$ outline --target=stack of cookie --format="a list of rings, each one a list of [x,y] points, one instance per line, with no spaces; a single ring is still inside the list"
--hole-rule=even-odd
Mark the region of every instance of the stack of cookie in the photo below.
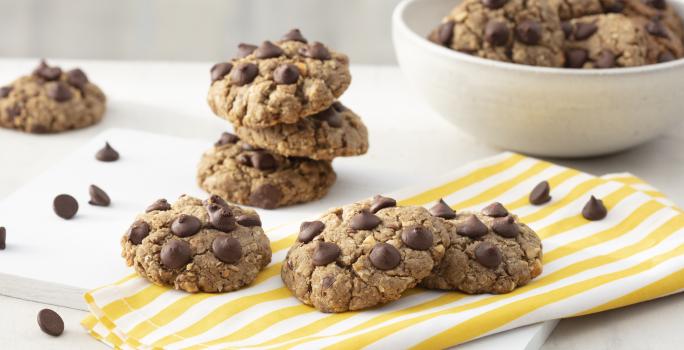
[[[234,202],[269,209],[316,200],[324,196],[337,178],[331,164],[334,157],[362,155],[368,150],[368,135],[366,127],[356,114],[337,100],[351,83],[348,56],[331,50],[319,42],[308,42],[298,29],[293,29],[276,42],[265,41],[260,46],[239,44],[237,56],[228,62],[218,63],[211,68],[211,85],[208,96],[208,102],[214,114],[231,122],[237,135],[224,133],[214,147],[204,154],[198,169],[198,183],[203,189]]]

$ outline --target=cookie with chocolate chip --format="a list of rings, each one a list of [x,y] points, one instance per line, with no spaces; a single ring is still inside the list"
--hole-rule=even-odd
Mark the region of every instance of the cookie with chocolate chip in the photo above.
[[[336,157],[345,156],[356,156],[366,153],[368,149],[368,131],[361,119],[352,111],[336,101],[327,109],[312,116],[304,118],[294,124],[278,124],[270,127],[262,128],[236,127],[236,132],[239,137],[251,144],[285,156],[304,157],[319,160],[331,160]]]
[[[106,98],[102,91],[90,81],[84,72],[78,68],[67,71],[55,66],[48,65],[45,61],[41,61],[38,67],[29,75],[21,77],[9,84],[0,88],[0,127],[19,130],[32,133],[53,133],[82,128],[98,123],[102,119],[105,109]]]
[[[459,212],[453,219],[441,219],[447,226],[450,244],[446,248],[445,257],[433,272],[421,282],[421,286],[432,289],[455,290],[470,294],[491,293],[496,294],[507,293],[528,283],[542,272],[542,244],[535,232],[498,203],[477,213],[471,212]]]
[[[150,205],[146,212],[138,216],[121,239],[122,255],[128,265],[134,267],[138,274],[156,284],[190,292],[227,292],[239,289],[251,283],[257,275],[271,260],[270,242],[260,226],[258,214],[252,210],[230,205],[218,196],[212,196],[204,201],[188,196],[182,196],[172,205],[162,199]]]
[[[240,51],[240,55],[229,62],[218,63],[211,70],[211,85],[208,96],[208,101],[213,113],[230,121],[235,125],[256,128],[263,128],[283,123],[292,124],[303,118],[325,110],[346,90],[351,80],[348,57],[341,53],[335,52],[319,42],[308,42],[301,34],[295,35],[290,32],[282,40],[275,42],[266,41],[256,47],[245,45]]]
[[[394,200],[379,195],[372,199],[330,210],[315,221],[302,223],[297,240],[290,249],[283,264],[281,275],[285,285],[299,300],[324,312],[341,312],[364,309],[396,300],[408,289],[415,286],[441,263],[449,239],[444,220],[434,217],[423,207],[397,207]]]
[[[199,164],[197,177],[199,186],[209,193],[219,195],[232,202],[269,209],[316,200],[324,197],[337,178],[331,166],[331,162],[297,157],[286,157],[253,146],[241,140],[237,136],[225,133],[213,148],[205,152]]]

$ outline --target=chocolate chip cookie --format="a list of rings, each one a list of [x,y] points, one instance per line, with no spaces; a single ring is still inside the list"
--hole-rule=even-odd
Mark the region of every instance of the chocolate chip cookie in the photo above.
[[[210,193],[219,195],[233,202],[269,209],[321,199],[337,179],[330,162],[296,157],[286,157],[257,148],[241,140],[234,135],[225,132],[215,146],[204,154],[199,165],[197,178],[200,187]]]
[[[516,288],[524,285],[542,272],[542,245],[540,239],[533,230],[523,223],[514,215],[510,213],[500,203],[495,203],[485,208],[479,213],[462,212],[457,214],[442,208],[447,205],[441,201],[431,211],[437,217],[441,217],[448,228],[449,244],[441,264],[427,277],[421,282],[421,286],[432,289],[451,290],[458,290],[469,294],[492,293],[498,294],[511,292]]]
[[[258,274],[271,260],[270,242],[260,226],[259,216],[252,210],[230,205],[218,196],[212,196],[204,202],[189,196],[183,196],[171,205],[165,200],[158,200],[148,207],[145,213],[139,215],[122,238],[122,255],[129,266],[133,266],[138,274],[156,284],[190,292],[226,292],[236,290],[252,282]]]
[[[235,125],[253,128],[261,128],[283,123],[292,124],[305,117],[325,110],[346,90],[351,80],[347,56],[332,50],[318,42],[308,42],[301,34],[297,37],[290,35],[277,42],[264,41],[260,46],[242,45],[238,56],[229,62],[216,64],[211,70],[212,83],[208,95],[208,102],[214,114],[227,119]]]
[[[330,210],[316,221],[302,223],[298,238],[287,254],[281,273],[284,283],[299,300],[324,312],[342,312],[368,308],[398,299],[404,291],[416,285],[440,264],[449,241],[445,222],[430,215],[423,207],[396,207],[396,200],[378,196],[373,199]]]
[[[318,160],[331,160],[336,157],[345,156],[354,156],[366,153],[368,148],[368,130],[361,120],[355,113],[336,101],[331,107],[310,117],[304,118],[293,124],[280,124],[265,128],[236,127],[236,132],[239,137],[251,144],[285,156],[305,157]]]
[[[0,127],[15,129],[32,133],[53,133],[82,128],[95,124],[102,119],[105,109],[105,95],[97,86],[90,82],[85,73],[78,68],[63,72],[59,67],[48,65],[44,60],[40,64],[31,75],[20,77],[9,85],[0,88]]]

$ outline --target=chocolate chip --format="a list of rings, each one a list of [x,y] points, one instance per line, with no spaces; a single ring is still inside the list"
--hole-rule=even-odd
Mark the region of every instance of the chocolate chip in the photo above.
[[[510,216],[495,219],[492,225],[493,231],[499,235],[506,238],[514,238],[519,234],[520,230],[519,226],[515,222],[514,216],[508,215]]]
[[[657,58],[658,63],[662,63],[672,61],[676,59],[674,55],[669,51],[664,51],[659,54]]]
[[[429,213],[433,216],[442,218],[447,219],[452,219],[456,217],[456,212],[450,208],[443,199],[439,199],[439,201],[434,206],[429,209]]]
[[[238,50],[236,54],[237,59],[238,58],[243,58],[248,56],[254,52],[257,48],[257,46],[252,44],[240,43],[238,46]]]
[[[6,247],[6,231],[5,227],[0,227],[0,250],[4,250]]]
[[[482,4],[486,7],[490,9],[498,9],[502,7],[506,4],[508,0],[481,0]]]
[[[260,170],[264,171],[268,171],[276,169],[278,165],[277,161],[274,156],[267,152],[262,151],[258,151],[251,155],[251,162],[253,167]]]
[[[327,60],[331,59],[331,55],[329,51],[322,43],[318,42],[314,42],[306,47],[301,48],[299,52],[303,55],[314,59],[323,60]]]
[[[329,126],[334,128],[338,128],[343,126],[343,119],[335,108],[331,107],[312,116],[314,118],[322,122],[326,122]]]
[[[466,218],[462,224],[458,226],[456,230],[458,234],[466,237],[473,238],[478,238],[483,236],[489,232],[488,227],[478,219],[476,215],[471,215]]]
[[[261,59],[273,58],[278,57],[284,54],[284,51],[278,46],[269,41],[264,41],[254,52],[256,58]]]
[[[605,4],[604,7],[605,12],[610,13],[620,13],[624,11],[625,7],[625,5],[624,0],[614,0],[609,4]]]
[[[401,237],[402,241],[409,247],[416,250],[427,250],[433,246],[433,242],[434,238],[431,230],[423,226],[412,226],[403,230]]]
[[[245,166],[252,167],[252,159],[250,155],[246,153],[241,153],[236,156],[236,161],[240,164]]]
[[[381,270],[390,270],[396,267],[400,264],[401,260],[401,255],[399,251],[393,246],[387,243],[377,243],[372,249],[369,255],[369,259],[372,265]]]
[[[227,236],[218,236],[213,240],[212,245],[212,251],[215,257],[221,261],[228,264],[233,264],[239,261],[242,256],[242,249],[239,241],[233,237]]]
[[[656,9],[663,10],[665,10],[667,6],[666,0],[642,0],[643,3],[647,5]]]
[[[569,68],[582,68],[588,59],[588,52],[583,49],[569,49],[565,51],[565,66]]]
[[[538,205],[544,204],[551,200],[550,191],[550,186],[548,181],[542,181],[535,186],[531,192],[529,196],[529,200],[531,204]]]
[[[485,31],[485,40],[493,46],[504,46],[508,41],[510,33],[508,28],[506,24],[500,21],[495,20],[491,20],[486,24]]]
[[[41,60],[39,65],[33,72],[33,74],[47,81],[52,81],[56,80],[60,78],[62,72],[59,67],[50,67],[45,60]]]
[[[109,143],[107,141],[105,145],[105,146],[96,153],[95,158],[100,161],[107,162],[111,162],[115,161],[119,159],[119,153],[111,147]]]
[[[60,315],[54,311],[50,309],[43,309],[38,312],[37,318],[37,322],[41,330],[45,333],[52,336],[59,336],[63,333],[64,329],[64,323]]]
[[[561,23],[561,27],[563,32],[566,39],[569,39],[572,35],[573,31],[573,27],[572,24],[568,21],[564,21]]]
[[[278,84],[292,84],[297,82],[300,75],[299,70],[296,65],[290,64],[282,64],[275,69],[273,73],[273,77],[274,81]]]
[[[474,252],[477,262],[484,266],[488,268],[496,268],[501,264],[502,260],[502,254],[499,248],[493,244],[489,242],[482,242],[477,245]]]
[[[179,237],[187,237],[191,236],[195,234],[200,230],[202,225],[200,220],[196,217],[191,215],[185,214],[180,214],[171,224],[171,232],[175,235]]]
[[[298,239],[300,242],[307,243],[311,241],[325,229],[325,224],[320,221],[313,221],[309,222],[303,222],[300,226],[300,230],[298,235]]]
[[[508,215],[508,210],[499,202],[494,202],[482,209],[482,213],[487,216],[494,217],[503,217]]]
[[[210,70],[210,75],[212,83],[216,81],[221,80],[228,74],[229,74],[233,66],[231,63],[224,62],[222,63],[218,63],[213,66]]]
[[[648,22],[645,27],[648,33],[649,33],[654,36],[665,38],[669,38],[668,30],[667,29],[665,25],[659,20],[653,20],[649,22]]]
[[[524,20],[516,26],[516,33],[518,40],[528,45],[536,45],[540,42],[542,35],[542,29],[541,25],[537,22],[532,20]]]
[[[386,197],[384,197],[380,195],[373,196],[373,200],[370,206],[370,212],[372,213],[376,213],[380,210],[386,208],[395,207],[397,204],[396,200],[392,198]]]
[[[335,261],[341,252],[340,248],[334,243],[320,241],[317,242],[313,253],[312,260],[313,265],[318,266],[324,266]]]
[[[616,59],[615,54],[609,50],[605,49],[600,52],[599,55],[595,61],[594,63],[594,67],[603,69],[615,67],[616,63]]]
[[[13,89],[11,86],[5,86],[0,88],[0,98],[5,98],[10,94]]]
[[[455,23],[452,19],[448,21],[440,24],[438,28],[437,27],[436,43],[445,46],[449,46],[453,38]]]
[[[239,138],[235,135],[227,132],[223,132],[220,137],[218,141],[216,141],[214,145],[218,147],[223,145],[230,144],[234,144],[238,142]]]
[[[575,25],[574,36],[575,40],[584,40],[590,37],[596,32],[598,28],[596,24],[591,22],[577,22]]]
[[[145,221],[139,220],[131,225],[128,231],[128,239],[132,244],[136,245],[141,244],[144,238],[147,237],[150,231],[150,226]]]
[[[347,110],[347,106],[346,108],[341,102],[337,101],[335,101],[334,103],[333,101],[332,107],[335,111],[340,112],[340,113]]]
[[[225,232],[229,232],[233,231],[236,227],[236,221],[233,212],[227,207],[221,206],[217,204],[210,204],[208,207],[209,221],[212,227],[218,230]]]
[[[595,221],[603,219],[607,216],[607,209],[604,204],[602,200],[598,199],[592,195],[589,201],[585,205],[582,210],[582,216],[588,220]]]
[[[376,227],[381,223],[381,219],[367,210],[363,210],[352,217],[350,221],[350,228],[354,230],[368,230],[372,229]]]
[[[67,194],[60,194],[54,198],[53,203],[53,208],[55,213],[60,217],[67,220],[73,218],[76,214],[79,208],[78,203],[75,198]]]
[[[250,194],[249,203],[254,206],[266,209],[273,209],[278,206],[283,195],[281,190],[277,187],[271,184],[263,184]]]
[[[307,39],[303,37],[299,29],[295,28],[289,31],[284,35],[282,36],[281,40],[286,41],[298,41],[303,43],[307,43]]]
[[[259,217],[255,215],[241,215],[236,218],[237,223],[245,227],[252,227],[256,226],[259,227],[262,225],[261,221]]]
[[[321,284],[324,289],[328,289],[333,286],[333,285],[335,281],[335,277],[333,276],[326,276],[322,279]]]
[[[89,204],[96,206],[109,206],[111,202],[110,198],[104,190],[95,185],[90,185],[89,190],[90,199]]]
[[[146,213],[148,213],[154,211],[166,211],[171,209],[171,205],[169,204],[167,200],[162,198],[157,200],[146,208]]]
[[[66,73],[67,77],[67,82],[71,85],[81,90],[85,87],[89,80],[86,75],[81,69],[77,68],[71,70]]]
[[[174,239],[163,244],[160,253],[161,264],[168,269],[177,269],[186,266],[190,261],[192,257],[192,250],[189,243],[182,240]]]
[[[54,100],[58,102],[66,102],[72,98],[72,92],[65,83],[61,82],[48,82],[45,86],[47,96]]]
[[[236,85],[241,86],[251,83],[255,79],[258,74],[258,68],[255,64],[249,63],[241,63],[232,70],[230,74],[231,82]]]

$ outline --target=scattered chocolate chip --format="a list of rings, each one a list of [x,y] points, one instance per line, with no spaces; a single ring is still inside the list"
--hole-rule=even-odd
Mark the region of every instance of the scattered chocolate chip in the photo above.
[[[412,226],[403,230],[401,237],[402,241],[409,247],[416,250],[427,250],[432,247],[434,238],[431,230],[423,226]]]
[[[575,40],[585,40],[592,36],[596,32],[598,28],[596,24],[592,22],[578,22],[575,24],[574,37]]]
[[[458,234],[466,237],[473,238],[478,238],[483,236],[489,232],[488,228],[483,222],[478,219],[476,215],[471,215],[466,218],[462,224],[458,226],[456,230]]]
[[[437,29],[437,33],[436,38],[438,44],[445,46],[449,46],[453,38],[455,23],[452,19],[448,21],[440,24]]]
[[[551,200],[550,191],[550,186],[548,181],[542,181],[535,186],[531,192],[529,196],[529,200],[531,204],[538,205],[544,204]]]
[[[616,58],[614,53],[609,50],[605,49],[600,52],[599,55],[595,61],[594,63],[594,67],[603,69],[615,67],[616,63]]]
[[[322,283],[321,284],[324,289],[328,289],[333,286],[333,285],[335,281],[335,277],[333,276],[326,276],[322,279]]]
[[[65,83],[61,82],[48,82],[45,86],[47,96],[54,100],[58,102],[66,102],[72,98],[72,92]]]
[[[175,235],[179,237],[187,237],[191,236],[195,234],[200,230],[202,225],[200,220],[196,217],[191,215],[185,214],[181,214],[175,219],[174,219],[171,225],[171,232]]]
[[[89,204],[96,206],[109,206],[111,202],[110,198],[104,190],[95,185],[90,185],[89,190],[90,199]]]
[[[148,236],[150,231],[150,226],[145,221],[139,220],[134,222],[129,229],[128,238],[131,243],[135,245],[141,244],[144,238]]]
[[[210,70],[210,74],[211,80],[212,83],[216,81],[221,80],[228,74],[229,74],[233,66],[231,63],[224,62],[222,63],[218,63],[213,66]]]
[[[642,0],[643,3],[647,5],[656,9],[663,10],[665,10],[667,6],[666,0]]]
[[[607,209],[604,204],[602,200],[598,199],[592,195],[590,199],[582,209],[582,216],[588,220],[595,221],[603,219],[607,216]]]
[[[105,146],[96,153],[95,158],[100,161],[107,162],[111,162],[115,161],[119,159],[119,153],[111,147],[109,143],[107,141],[105,145]]]
[[[429,213],[433,216],[442,218],[447,219],[452,219],[456,217],[456,212],[450,208],[443,199],[439,199],[439,201],[434,206],[429,209]]]
[[[569,68],[582,68],[588,59],[588,52],[583,49],[569,49],[565,51],[565,66]]]
[[[645,27],[648,33],[649,33],[654,36],[665,38],[669,38],[668,30],[667,29],[665,25],[659,20],[653,20],[649,22],[648,22]]]
[[[401,260],[401,255],[399,251],[393,246],[387,243],[377,243],[372,249],[369,255],[369,259],[372,265],[381,270],[388,270],[392,269],[396,267],[400,264]]]
[[[605,12],[610,13],[620,13],[624,11],[625,7],[625,5],[624,0],[614,0],[609,4],[604,5],[604,8]]]
[[[237,223],[242,226],[247,227],[252,227],[256,226],[259,227],[262,225],[261,221],[259,217],[255,215],[241,215],[236,218]]]
[[[350,221],[350,228],[356,230],[368,230],[372,229],[376,227],[381,223],[381,219],[367,210],[363,210],[352,217]]]
[[[506,24],[500,21],[495,20],[491,20],[486,24],[485,31],[485,40],[493,46],[504,46],[508,41],[510,33],[508,28]]]
[[[210,204],[208,207],[209,221],[212,227],[218,230],[225,232],[230,232],[234,230],[237,226],[235,217],[232,211],[227,207],[221,206],[217,204]]]
[[[284,51],[278,46],[269,41],[264,41],[254,52],[256,58],[260,59],[264,59],[278,57],[284,54]]]
[[[255,79],[258,74],[258,68],[255,64],[251,63],[241,63],[232,70],[230,74],[231,82],[236,85],[241,86],[251,83]]]
[[[514,216],[508,215],[510,216],[495,219],[492,225],[493,231],[499,235],[506,238],[514,238],[519,234],[520,230],[519,226],[515,222]]]
[[[189,263],[192,257],[192,250],[189,243],[182,240],[174,239],[163,244],[160,253],[161,264],[168,269],[177,269],[183,267]]]
[[[474,251],[477,262],[484,266],[488,268],[496,268],[501,264],[502,260],[502,254],[499,248],[493,244],[489,242],[480,242]]]
[[[257,48],[257,46],[252,44],[240,43],[238,46],[238,50],[236,54],[237,59],[238,58],[243,58],[248,56],[254,52]]]
[[[573,31],[573,27],[572,24],[568,21],[564,21],[561,23],[561,27],[563,32],[566,39],[569,39],[572,35]]]
[[[542,35],[542,29],[541,25],[537,22],[532,20],[525,20],[516,25],[516,35],[519,40],[524,43],[528,45],[536,45],[540,42]]]
[[[482,213],[485,215],[492,217],[503,217],[508,215],[508,210],[499,202],[494,202],[482,209]]]
[[[148,213],[154,211],[166,211],[171,209],[171,205],[169,204],[167,200],[162,198],[157,200],[146,208],[146,213]]]
[[[268,171],[276,169],[278,165],[276,158],[271,154],[267,152],[262,151],[258,151],[251,155],[251,162],[253,167],[260,170],[264,171]]]
[[[664,51],[659,54],[657,58],[658,62],[658,63],[662,63],[672,61],[676,59],[674,55],[669,51]]]
[[[227,236],[219,236],[214,239],[212,243],[212,252],[216,258],[225,263],[229,264],[233,264],[239,261],[242,256],[242,249],[239,241],[233,237]]]
[[[314,42],[308,46],[300,49],[300,54],[314,59],[323,60],[327,60],[331,59],[331,55],[329,51],[322,43],[318,42]]]
[[[290,64],[282,64],[276,68],[273,72],[273,77],[274,81],[278,84],[292,84],[297,82],[299,78],[300,74],[299,75],[299,70],[296,65]]]
[[[67,194],[60,194],[54,198],[53,203],[53,208],[55,213],[60,217],[67,220],[73,218],[76,214],[79,208],[78,203],[75,198]]]
[[[6,231],[5,227],[0,227],[0,250],[4,250],[6,247]]]
[[[341,252],[340,248],[334,243],[320,241],[316,243],[312,258],[313,265],[318,266],[324,266],[335,261]]]
[[[33,72],[33,74],[47,81],[53,81],[59,79],[62,73],[61,69],[58,67],[52,67],[48,66],[45,60],[41,60],[39,65]]]
[[[227,132],[223,132],[220,137],[219,139],[215,144],[216,147],[228,144],[234,144],[238,142],[239,138],[235,135]]]
[[[313,117],[322,122],[326,122],[329,126],[334,128],[338,128],[343,126],[343,120],[335,108],[331,107],[312,116]]]
[[[281,190],[277,187],[271,184],[263,184],[250,194],[249,203],[254,206],[266,209],[273,209],[278,206],[283,195]]]
[[[314,238],[321,233],[322,233],[325,228],[325,224],[320,221],[313,221],[309,222],[303,222],[300,226],[300,231],[297,239],[301,242],[306,243],[310,242]]]
[[[13,89],[11,86],[5,86],[0,88],[0,98],[5,98],[10,94]]]
[[[80,90],[84,90],[83,89],[89,81],[86,74],[79,68],[76,68],[71,70],[66,73],[67,77],[67,82],[71,85]]]
[[[376,213],[380,210],[386,208],[395,207],[397,204],[396,200],[392,198],[386,197],[380,195],[376,195],[375,197],[374,195],[372,202],[370,206],[370,212],[372,213]]]
[[[47,334],[55,337],[59,336],[63,333],[64,329],[64,323],[60,315],[54,311],[50,309],[43,309],[38,312],[37,318],[37,322],[40,328],[43,332]]]
[[[307,39],[303,37],[299,29],[295,28],[289,31],[284,35],[282,36],[281,40],[286,41],[298,41],[303,43],[307,43]]]
[[[508,0],[481,0],[482,4],[486,7],[490,9],[498,9],[502,7],[506,4]]]
[[[245,166],[252,167],[252,160],[250,155],[246,153],[241,153],[236,156],[236,161],[240,164]]]

